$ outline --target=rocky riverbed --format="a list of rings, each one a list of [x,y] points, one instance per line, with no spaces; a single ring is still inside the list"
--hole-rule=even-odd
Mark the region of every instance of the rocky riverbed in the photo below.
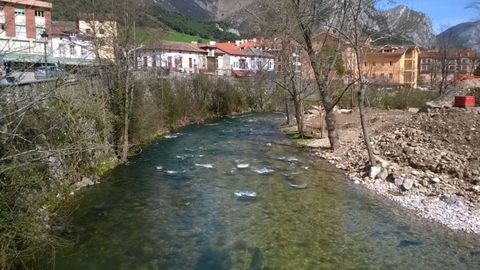
[[[348,115],[339,114],[339,131],[341,139],[340,148],[333,153],[325,148],[329,144],[327,139],[316,139],[301,141],[305,145],[312,146],[314,155],[329,161],[344,171],[356,184],[360,184],[412,210],[416,215],[439,222],[454,230],[462,230],[469,233],[480,233],[480,109],[438,108],[424,113],[397,111],[369,111],[369,124],[372,135],[372,142],[375,154],[379,163],[376,168],[368,168],[367,155],[361,132],[358,113],[354,112]],[[320,115],[309,115],[306,122],[308,128],[316,128]]]

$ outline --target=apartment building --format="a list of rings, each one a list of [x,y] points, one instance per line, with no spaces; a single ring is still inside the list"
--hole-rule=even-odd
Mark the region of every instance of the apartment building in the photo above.
[[[51,16],[52,4],[44,1],[30,0],[0,0],[0,46],[2,53],[3,61],[22,62],[38,62],[42,61],[45,47],[51,34]]]
[[[424,84],[429,85],[433,84],[445,76],[448,81],[453,81],[462,75],[472,75],[478,63],[477,58],[477,52],[473,49],[449,49],[447,50],[430,50],[421,52],[419,56],[419,63],[418,67],[421,80]]]
[[[416,45],[408,46],[402,46],[386,45],[382,47],[373,49],[368,53],[366,54],[364,63],[366,76],[372,83],[382,85],[417,88],[418,72],[417,68],[420,50]]]

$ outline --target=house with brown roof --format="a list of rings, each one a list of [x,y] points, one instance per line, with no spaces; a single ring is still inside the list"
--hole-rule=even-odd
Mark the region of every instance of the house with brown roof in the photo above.
[[[389,86],[393,86],[417,88],[418,71],[417,68],[420,50],[416,45],[407,46],[386,45],[379,48],[373,48],[370,52],[366,54],[364,63],[365,67],[365,76],[374,84]]]
[[[137,68],[141,69],[156,68],[162,69],[170,72],[193,73],[198,73],[207,70],[207,58],[208,52],[200,47],[196,44],[190,43],[175,42],[167,41],[162,41],[147,45],[138,50],[136,60],[137,64]]]

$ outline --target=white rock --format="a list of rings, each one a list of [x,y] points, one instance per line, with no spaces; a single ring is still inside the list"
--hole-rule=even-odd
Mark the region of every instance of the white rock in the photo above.
[[[373,179],[375,179],[376,176],[381,172],[382,168],[377,166],[373,166],[371,167],[370,168],[369,177]]]
[[[408,179],[408,178],[404,180],[402,186],[405,190],[409,190],[413,188],[414,182],[412,179]]]

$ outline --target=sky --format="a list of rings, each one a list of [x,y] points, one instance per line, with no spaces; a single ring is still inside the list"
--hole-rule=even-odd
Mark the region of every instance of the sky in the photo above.
[[[480,19],[480,10],[469,9],[465,8],[474,0],[392,0],[379,1],[381,2],[377,5],[381,10],[401,4],[405,5],[413,9],[427,14],[431,19],[433,24],[434,32],[438,34],[450,27],[461,23]]]

